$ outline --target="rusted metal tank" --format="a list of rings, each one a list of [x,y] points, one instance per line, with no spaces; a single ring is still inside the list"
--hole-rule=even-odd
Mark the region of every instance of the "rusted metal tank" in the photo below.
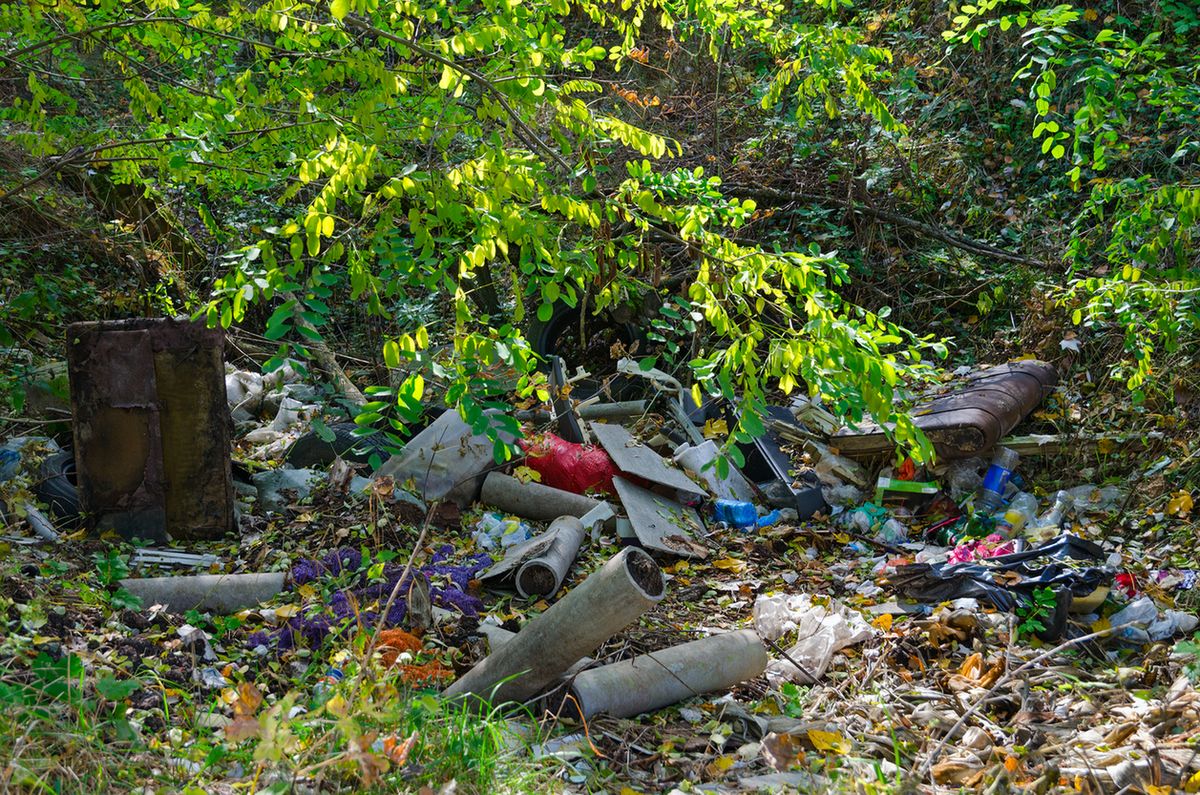
[[[1034,360],[1025,360],[991,368],[973,375],[952,391],[915,408],[912,413],[915,424],[925,432],[935,447],[939,460],[951,460],[984,454],[1014,428],[1048,396],[1057,382],[1057,373],[1052,364]],[[867,458],[891,453],[895,448],[880,426],[868,422],[855,430],[843,429],[832,437],[830,443],[844,455],[854,458]]]
[[[114,530],[128,538],[137,537],[155,540],[217,538],[234,528],[230,448],[231,423],[223,382],[223,332],[185,319],[136,319],[72,324],[67,330],[68,365],[74,422],[75,454],[80,503],[90,525],[101,530]]]

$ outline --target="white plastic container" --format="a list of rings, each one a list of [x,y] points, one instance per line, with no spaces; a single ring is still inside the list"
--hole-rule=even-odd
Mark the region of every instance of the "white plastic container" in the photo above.
[[[716,469],[715,462],[719,456],[719,451],[713,440],[707,440],[703,444],[694,446],[685,443],[676,450],[673,457],[679,466],[696,474],[718,498],[749,502],[753,502],[757,499],[753,488],[742,474],[734,467],[730,465],[728,476],[723,479],[719,477]]]

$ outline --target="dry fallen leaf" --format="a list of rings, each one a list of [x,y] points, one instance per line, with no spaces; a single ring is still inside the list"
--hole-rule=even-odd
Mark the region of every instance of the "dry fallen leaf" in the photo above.
[[[848,753],[852,747],[849,741],[841,734],[837,732],[829,732],[812,729],[807,731],[808,738],[817,751],[828,751],[839,755]]]
[[[777,733],[773,732],[766,735],[762,741],[761,753],[769,765],[776,771],[785,771],[792,768],[804,759],[804,751],[798,736],[788,733]]]
[[[894,620],[893,614],[888,613],[878,615],[875,620],[872,622],[874,626],[884,632],[890,631]]]
[[[1186,518],[1190,513],[1194,505],[1193,499],[1190,493],[1184,490],[1180,490],[1174,494],[1167,504],[1167,513],[1177,516],[1180,518]]]
[[[253,715],[263,703],[263,695],[253,682],[240,682],[237,688],[238,699],[233,705],[236,716]]]
[[[414,730],[404,741],[398,741],[396,737],[388,737],[383,740],[383,751],[386,757],[398,767],[403,767],[406,763],[409,755],[417,739],[418,735]]]
[[[734,765],[735,761],[734,756],[724,755],[719,757],[707,765],[705,769],[706,774],[711,778],[716,778],[722,776]]]
[[[726,421],[723,419],[714,420],[710,419],[705,422],[703,429],[703,435],[705,439],[713,440],[723,438],[728,435],[728,429]]]
[[[286,620],[294,617],[301,612],[301,606],[298,604],[284,604],[275,609],[275,615],[278,620]]]
[[[970,786],[986,772],[977,765],[961,761],[950,760],[937,763],[931,771],[935,783],[942,785],[957,786]]]
[[[726,557],[712,561],[712,566],[719,569],[740,573],[744,571],[748,566],[744,561]]]
[[[235,717],[225,728],[227,739],[234,743],[247,739],[258,736],[260,732],[260,723],[254,716],[263,701],[263,695],[252,682],[241,682],[237,687],[236,692],[237,696],[233,704]]]
[[[542,473],[527,466],[522,465],[517,467],[513,471],[513,476],[522,483],[537,482],[541,483]]]

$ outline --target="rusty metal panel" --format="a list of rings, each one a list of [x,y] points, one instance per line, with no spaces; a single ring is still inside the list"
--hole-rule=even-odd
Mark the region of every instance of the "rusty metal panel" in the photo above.
[[[80,502],[94,528],[155,540],[217,537],[233,529],[233,497],[230,460],[230,419],[223,385],[223,333],[186,320],[134,320],[75,324],[68,328],[68,364],[74,420],[75,449]]]

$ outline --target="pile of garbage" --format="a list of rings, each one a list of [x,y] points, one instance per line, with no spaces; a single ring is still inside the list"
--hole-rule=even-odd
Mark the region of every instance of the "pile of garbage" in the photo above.
[[[497,465],[495,439],[451,410],[430,414],[397,452],[350,424],[328,421],[327,397],[286,366],[268,377],[227,367],[224,385],[240,456],[234,486],[241,516],[290,515],[322,489],[410,506],[431,517],[435,505],[455,506],[452,536],[425,564],[363,566],[361,553],[349,547],[290,564],[289,571],[123,579],[123,588],[171,611],[254,612],[264,626],[246,639],[260,657],[347,641],[353,629],[411,630],[404,644],[432,626],[453,627],[464,652],[429,678],[449,698],[526,704],[556,716],[631,718],[705,693],[725,693],[761,680],[776,691],[791,683],[821,688],[839,655],[888,635],[893,617],[911,617],[952,644],[963,644],[988,620],[1052,645],[1095,644],[1114,661],[1125,650],[1193,632],[1198,619],[1162,596],[1195,588],[1195,571],[1162,569],[1146,584],[1128,570],[1123,553],[1094,530],[1094,519],[1122,508],[1130,495],[1119,486],[1082,484],[1040,496],[1021,474],[1022,454],[1037,454],[1041,442],[1007,436],[1053,389],[1057,376],[1048,364],[1026,361],[975,373],[914,413],[939,455],[934,468],[897,460],[885,429],[866,423],[850,429],[809,399],[768,408],[763,435],[744,443],[730,437],[740,418],[735,407],[717,399],[696,406],[689,391],[667,373],[623,359],[617,367],[625,400],[570,396],[563,362],[554,362],[557,392],[548,411],[519,411],[520,437],[504,425],[498,439],[520,454]],[[869,570],[839,597],[806,588],[796,572],[786,572],[781,590],[741,583],[749,616],[743,628],[715,629],[643,650],[592,657],[660,605],[685,565],[722,560],[732,546],[811,533],[840,545],[841,571]],[[44,455],[59,452],[51,439],[12,439],[0,447],[0,483],[12,512],[47,542],[59,538],[30,489]],[[799,729],[746,714],[751,746],[781,772],[790,764],[779,743]],[[489,604],[538,604],[524,624],[489,614]],[[260,605],[290,591],[305,599],[303,611],[273,614]],[[976,689],[998,684],[981,663],[957,675]],[[146,562],[183,553],[142,550]],[[333,581],[316,599],[306,586]],[[934,778],[953,780],[943,766]]]
[[[534,599],[560,597],[551,610],[519,632],[536,640],[509,646],[501,661],[482,660],[451,692],[484,694],[538,658],[545,671],[501,693],[522,700],[563,691],[557,684],[588,653],[630,624],[662,594],[625,571],[620,602],[640,610],[611,614],[593,636],[559,637],[598,612],[582,585],[564,595],[560,591],[587,542],[613,533],[620,544],[648,554],[634,556],[647,571],[659,571],[659,560],[707,558],[719,554],[730,533],[784,533],[815,517],[847,535],[846,553],[871,559],[876,580],[859,585],[862,597],[890,596],[895,614],[929,615],[942,603],[1037,616],[1035,636],[1051,643],[1088,635],[1107,603],[1112,641],[1131,644],[1163,639],[1195,629],[1195,616],[1168,607],[1161,610],[1137,590],[1112,590],[1122,573],[1120,554],[1072,533],[1073,522],[1119,508],[1125,496],[1118,487],[1082,484],[1038,499],[1020,475],[1020,454],[998,443],[1049,394],[1057,376],[1041,362],[1021,362],[984,371],[929,403],[917,417],[942,458],[936,469],[877,465],[892,452],[885,433],[870,426],[848,429],[810,400],[770,408],[765,434],[739,447],[744,467],[721,461],[737,412],[716,400],[699,407],[670,375],[623,359],[617,371],[642,386],[642,399],[613,402],[556,400],[550,413],[527,413],[524,437],[501,437],[525,454],[505,467],[496,467],[492,441],[453,412],[443,412],[378,469],[373,478],[418,504],[450,501],[464,510],[483,506],[463,535],[498,560],[478,578],[484,589]],[[762,642],[739,647],[740,659],[764,661],[692,686],[691,693],[725,688],[766,671],[770,681],[816,682],[838,652],[875,632],[859,612],[818,594],[762,594],[754,604],[754,627]],[[712,655],[688,664],[709,673],[726,648],[715,643],[678,653]],[[537,650],[565,645],[569,650],[552,662]],[[774,645],[784,638],[802,638],[786,650]],[[319,483],[320,472],[308,470],[304,482]],[[991,461],[977,454],[993,448]]]

